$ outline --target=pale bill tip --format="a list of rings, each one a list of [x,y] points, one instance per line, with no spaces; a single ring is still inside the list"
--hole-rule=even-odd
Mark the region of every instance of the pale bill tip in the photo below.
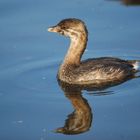
[[[50,26],[47,30],[50,32],[54,31],[53,30],[52,26],[51,28]]]

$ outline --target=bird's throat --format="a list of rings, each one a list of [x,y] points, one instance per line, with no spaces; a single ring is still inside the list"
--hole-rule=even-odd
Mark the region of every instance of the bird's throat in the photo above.
[[[81,60],[81,58],[83,54],[83,53],[85,50],[87,42],[87,37],[84,33],[84,36],[83,34],[79,36],[74,38],[71,38],[71,41],[70,46],[64,60],[63,64],[70,64],[79,65]]]

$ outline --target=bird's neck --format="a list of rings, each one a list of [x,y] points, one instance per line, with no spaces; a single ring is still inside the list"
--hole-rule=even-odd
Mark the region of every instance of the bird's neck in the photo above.
[[[70,46],[64,60],[63,64],[70,64],[79,65],[81,60],[81,58],[85,50],[87,43],[87,35],[86,33],[82,33],[77,36],[71,38],[71,41]]]

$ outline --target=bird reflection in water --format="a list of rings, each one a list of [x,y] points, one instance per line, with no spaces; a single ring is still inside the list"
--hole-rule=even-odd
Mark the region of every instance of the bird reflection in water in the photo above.
[[[79,90],[75,91],[65,91],[65,95],[71,102],[71,103],[73,106],[75,110],[70,114],[69,114],[67,119],[66,119],[64,127],[63,127],[56,129],[56,132],[60,133],[69,134],[77,134],[82,133],[89,130],[90,126],[91,126],[92,118],[92,112],[90,107],[86,99],[82,97],[81,91],[77,91]]]
[[[74,108],[74,112],[73,112],[67,116],[69,117],[65,120],[65,122],[64,126],[56,129],[55,132],[58,133],[68,134],[71,135],[83,133],[89,130],[91,126],[93,117],[93,113],[92,112],[93,108],[91,109],[90,105],[89,105],[87,100],[82,96],[82,90],[93,91],[99,91],[98,94],[99,95],[104,95],[102,91],[107,88],[111,87],[112,86],[118,85],[130,79],[135,78],[133,77],[129,77],[129,78],[122,81],[115,81],[100,83],[100,82],[93,85],[72,85],[64,83],[60,81],[58,81],[59,84],[65,95],[70,101],[72,105]],[[105,92],[106,94],[110,94],[110,92]]]

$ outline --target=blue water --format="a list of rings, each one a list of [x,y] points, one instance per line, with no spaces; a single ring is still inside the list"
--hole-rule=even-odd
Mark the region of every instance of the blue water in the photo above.
[[[58,128],[64,126],[67,116],[74,111],[71,101],[57,83],[56,74],[59,66],[67,50],[69,43],[69,39],[46,31],[48,27],[54,25],[62,19],[71,17],[80,18],[86,22],[89,32],[88,48],[82,59],[94,57],[109,56],[119,57],[125,59],[140,59],[140,6],[129,6],[123,5],[120,1],[96,0],[78,0],[68,1],[62,0],[58,1],[50,0],[23,0],[0,0],[0,140],[66,140],[64,139],[83,140],[87,139],[90,140],[140,140],[140,134],[140,78],[133,79],[117,86],[111,87],[102,91],[103,92],[112,94],[97,94],[101,91],[90,91],[82,90],[82,100],[86,99],[88,104],[87,108],[90,108],[91,121],[91,125],[88,131],[75,135],[66,135],[53,132]]]

